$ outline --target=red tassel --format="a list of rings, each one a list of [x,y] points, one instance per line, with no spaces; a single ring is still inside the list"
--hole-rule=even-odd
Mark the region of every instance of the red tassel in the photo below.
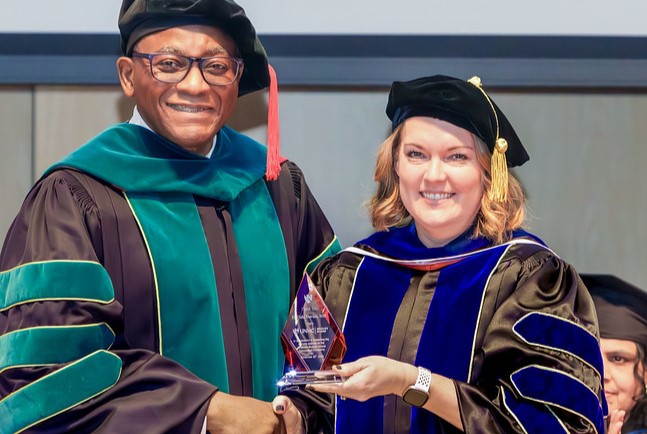
[[[267,151],[266,174],[266,178],[271,181],[277,179],[281,169],[280,165],[281,161],[280,154],[280,136],[279,119],[278,96],[278,85],[275,71],[271,65],[268,65],[270,80],[268,104],[268,126]]]

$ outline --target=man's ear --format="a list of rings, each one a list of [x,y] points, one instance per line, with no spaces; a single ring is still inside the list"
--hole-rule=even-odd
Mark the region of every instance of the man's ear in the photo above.
[[[119,57],[116,63],[119,78],[122,89],[124,93],[127,97],[133,97],[135,88],[134,81],[134,63],[132,58],[121,56],[123,57]]]

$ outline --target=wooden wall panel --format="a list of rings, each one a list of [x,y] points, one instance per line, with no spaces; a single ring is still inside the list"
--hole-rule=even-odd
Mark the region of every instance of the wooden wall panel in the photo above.
[[[579,272],[614,273],[647,289],[647,187],[647,95],[613,94],[507,94],[495,96],[497,102],[508,114],[527,146],[531,160],[517,171],[527,190],[533,219],[529,225],[564,258],[575,265]]]
[[[130,117],[132,110],[132,102],[123,96],[120,88],[115,86],[97,87],[76,87],[38,86],[35,92],[35,176],[37,177],[53,163],[91,138],[112,124],[126,120]]]
[[[6,232],[32,182],[32,91],[28,88],[22,88],[0,87],[0,204],[0,244],[4,239]]]

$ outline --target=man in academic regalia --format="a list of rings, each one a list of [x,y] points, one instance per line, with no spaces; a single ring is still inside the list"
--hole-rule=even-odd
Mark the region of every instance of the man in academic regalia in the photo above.
[[[124,56],[116,61],[123,92],[137,104],[130,122],[113,126],[47,170],[28,195],[7,236],[0,259],[0,432],[94,432],[119,433],[280,432],[289,415],[317,430],[317,414],[309,412],[297,396],[291,398],[285,421],[274,413],[271,404],[283,366],[280,332],[292,297],[303,272],[340,248],[333,231],[309,190],[298,167],[276,154],[276,86],[263,48],[242,8],[230,0],[124,0],[118,18]],[[269,149],[226,126],[239,96],[270,86]]]

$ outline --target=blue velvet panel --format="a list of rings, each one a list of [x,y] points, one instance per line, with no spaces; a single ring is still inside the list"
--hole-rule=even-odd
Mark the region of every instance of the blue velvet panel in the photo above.
[[[525,398],[561,408],[586,418],[595,426],[599,433],[604,433],[604,413],[596,394],[584,384],[572,377],[564,373],[537,366],[529,366],[512,374],[511,379],[518,392]]]
[[[418,239],[415,224],[411,223],[408,227],[391,228],[387,231],[376,232],[367,238],[355,244],[358,245],[367,245],[384,255],[402,260],[412,260],[440,258],[463,254],[486,248],[492,245],[491,241],[483,238],[472,238],[473,226],[445,246],[436,248],[428,248]],[[513,238],[527,238],[545,246],[545,244],[540,238],[522,230],[513,231]]]
[[[481,312],[481,305],[487,282],[493,269],[498,263],[507,246],[496,248],[470,256],[441,270],[422,335],[415,364],[426,367],[432,371],[460,381],[469,381],[475,334]],[[348,350],[345,361],[352,361],[366,355],[386,355],[396,315],[410,282],[413,270],[366,256],[358,270],[344,329]],[[338,401],[337,414],[337,432],[349,433],[356,432],[382,433],[383,398],[374,398],[364,403],[349,400]],[[412,409],[411,433],[440,433],[437,417],[428,411]]]
[[[481,311],[481,305],[487,282],[494,268],[498,263],[507,246],[501,246],[480,254],[471,256],[456,264],[447,267],[441,270],[438,279],[436,290],[433,297],[419,346],[420,349],[442,349],[442,351],[427,350],[419,350],[415,363],[426,367],[432,371],[463,382],[468,382],[474,340],[477,326]]]
[[[471,239],[471,228],[463,234],[445,246],[436,248],[428,248],[421,242],[417,236],[415,225],[412,224],[408,226],[399,228],[390,228],[389,231],[376,232],[364,240],[360,241],[357,245],[367,245],[380,252],[385,255],[403,260],[411,260],[447,257],[481,249],[490,246],[491,241],[481,238]]]
[[[599,374],[603,373],[602,358],[598,342],[595,336],[578,324],[561,318],[537,312],[532,312],[518,321],[513,328],[518,335],[530,344],[548,348],[573,354],[597,370]]]
[[[393,325],[399,307],[410,282],[411,270],[403,268],[371,258],[365,257],[358,270],[355,286],[350,302],[344,326],[344,332],[348,350],[344,358],[344,362],[350,362],[367,355],[387,355]],[[372,433],[382,433],[382,428],[384,399],[380,396],[362,403],[351,400],[338,401],[337,412],[337,426],[339,432]]]
[[[513,395],[503,391],[503,400],[506,407],[514,416],[523,428],[525,432],[536,434],[547,434],[568,433],[567,429],[563,426],[552,411],[544,404],[532,404],[526,401],[520,401],[515,399]]]
[[[455,265],[449,266],[441,270],[438,278],[437,287],[432,300],[416,358],[416,365],[427,367],[431,371],[462,382],[469,382],[471,364],[473,357],[473,344],[477,327],[481,312],[481,305],[488,280],[494,268],[498,263],[506,249],[505,245],[484,253],[472,256]],[[430,427],[436,425],[436,416],[427,411],[414,409],[412,416],[412,434],[433,432]]]

